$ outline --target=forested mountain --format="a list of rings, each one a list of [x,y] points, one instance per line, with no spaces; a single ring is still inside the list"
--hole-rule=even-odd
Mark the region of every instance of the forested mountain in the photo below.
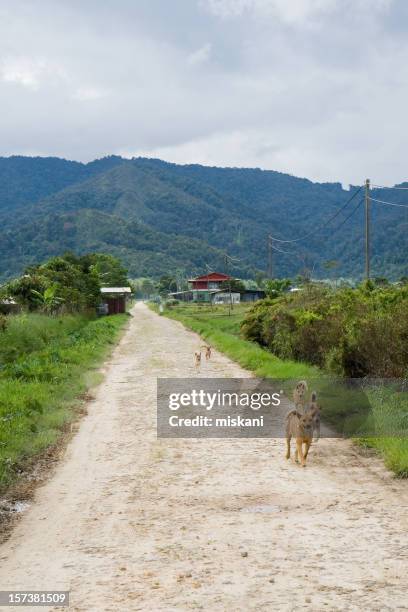
[[[32,202],[37,202],[43,198],[68,186],[105,171],[122,162],[122,158],[113,156],[91,162],[87,164],[57,158],[12,156],[8,158],[0,158],[0,211],[10,207],[14,208]]]
[[[362,277],[364,252],[362,191],[341,210],[357,189],[343,190],[339,183],[317,183],[276,172],[256,169],[214,168],[195,165],[180,166],[157,160],[140,158],[128,160],[113,156],[85,164],[54,158],[36,158],[20,157],[0,158],[0,278],[4,279],[20,273],[24,266],[70,250],[80,254],[90,251],[105,251],[121,257],[132,276],[149,275],[156,276],[179,269],[188,274],[205,271],[206,267],[224,269],[223,253],[227,252],[238,259],[234,272],[246,277],[266,268],[268,234],[284,240],[303,239],[296,242],[274,242],[274,271],[277,276],[294,275],[308,268],[315,276],[328,277],[325,262],[336,259],[337,265],[330,274],[340,276]],[[373,204],[373,275],[408,276],[407,248],[408,209]],[[404,191],[376,190],[373,196],[398,203]]]

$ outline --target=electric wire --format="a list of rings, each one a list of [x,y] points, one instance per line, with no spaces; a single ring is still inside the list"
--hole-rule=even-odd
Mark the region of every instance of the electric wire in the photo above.
[[[337,227],[333,228],[330,234],[326,238],[330,237],[336,233],[357,211],[359,207],[364,201],[362,198],[353,209],[347,217],[345,217],[342,221]],[[271,244],[271,248],[276,251],[286,254],[294,256],[298,256],[298,254],[294,252],[287,251],[277,247],[276,245]]]
[[[364,201],[364,199],[361,199],[357,204],[357,205],[351,212],[337,227],[333,229],[331,233],[328,237],[330,237],[336,233],[352,216],[356,213],[360,206]]]
[[[286,251],[275,246],[276,245],[271,244],[271,248],[276,251],[281,253],[286,254],[293,256],[297,256],[298,254],[294,252]]]
[[[379,189],[389,189],[404,190],[408,190],[408,187],[390,186],[372,185],[371,186],[372,188]]]
[[[372,201],[385,205],[393,206],[397,207],[408,208],[408,205],[406,204],[398,203],[394,203],[386,201],[380,200],[381,199],[372,198],[370,195],[370,201]]]
[[[327,221],[319,226],[311,232],[305,235],[295,239],[290,240],[286,240],[277,238],[270,236],[271,240],[282,243],[293,243],[301,241],[315,234],[329,225],[347,206],[357,195],[361,191],[362,187],[361,185],[340,209],[338,209],[335,214],[330,217]]]

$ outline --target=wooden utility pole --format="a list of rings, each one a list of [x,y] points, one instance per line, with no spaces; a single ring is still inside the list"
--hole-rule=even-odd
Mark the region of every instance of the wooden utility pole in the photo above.
[[[229,278],[229,313],[228,311],[229,316],[231,315],[232,305],[232,299],[231,282],[231,278]],[[229,256],[225,253],[225,262],[226,272],[230,277],[230,270],[229,268],[230,260]]]
[[[267,272],[268,278],[272,280],[273,278],[273,263],[272,242],[272,236],[268,234],[268,268]]]
[[[370,179],[366,179],[365,188],[365,275],[367,280],[371,279],[370,278]]]

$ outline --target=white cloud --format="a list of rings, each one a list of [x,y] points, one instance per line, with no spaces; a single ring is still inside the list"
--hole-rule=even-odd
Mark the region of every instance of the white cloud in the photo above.
[[[245,11],[252,8],[255,0],[201,0],[201,5],[209,10],[213,15],[224,18],[231,17],[241,16]]]
[[[242,16],[245,12],[263,16],[267,16],[280,19],[286,22],[293,22],[302,21],[306,19],[322,13],[327,13],[336,8],[338,0],[203,0],[203,4],[213,15],[224,18]]]
[[[278,19],[285,23],[291,24],[302,23],[330,14],[337,10],[348,12],[363,11],[371,13],[381,11],[388,10],[394,0],[201,0],[201,5],[215,16],[223,18],[234,18],[242,16],[246,13],[263,19],[267,18]]]
[[[50,71],[50,64],[44,59],[38,59],[34,60],[26,57],[10,57],[2,60],[0,67],[0,73],[3,81],[10,83],[16,83],[30,89],[37,90],[41,81]]]
[[[212,47],[210,43],[207,43],[192,53],[188,57],[188,63],[193,66],[207,62],[210,58]]]
[[[10,55],[0,61],[0,80],[10,84],[17,84],[29,90],[35,91],[46,84],[61,82],[66,81],[67,76],[62,66],[52,59],[45,57],[31,57],[16,55]]]
[[[0,155],[28,154],[33,151],[85,160],[108,153],[149,154],[175,161],[227,165],[257,166],[285,171],[313,179],[358,182],[369,176],[378,182],[407,180],[405,124],[408,101],[407,0],[222,0],[137,0],[121,0],[118,6],[93,0],[42,0],[34,5],[23,0],[3,0],[0,24],[0,97],[3,111],[0,115]]]
[[[80,87],[76,90],[72,96],[74,100],[83,101],[93,101],[101,99],[107,96],[107,92],[91,86],[85,87]]]

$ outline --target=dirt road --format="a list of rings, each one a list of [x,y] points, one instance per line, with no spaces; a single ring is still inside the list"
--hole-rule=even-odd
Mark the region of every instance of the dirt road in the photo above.
[[[52,478],[38,490],[34,504],[25,513],[8,541],[0,549],[0,589],[70,589],[72,611],[173,611],[196,610],[216,611],[261,610],[408,610],[408,484],[392,479],[377,460],[359,458],[346,441],[322,440],[312,448],[309,465],[305,470],[284,459],[284,440],[157,440],[155,430],[155,397],[157,376],[195,376],[191,357],[199,339],[176,322],[157,316],[140,303],[134,310],[134,318],[106,368],[106,376],[64,457]],[[204,364],[200,376],[249,376],[240,367],[216,352],[209,364]]]

